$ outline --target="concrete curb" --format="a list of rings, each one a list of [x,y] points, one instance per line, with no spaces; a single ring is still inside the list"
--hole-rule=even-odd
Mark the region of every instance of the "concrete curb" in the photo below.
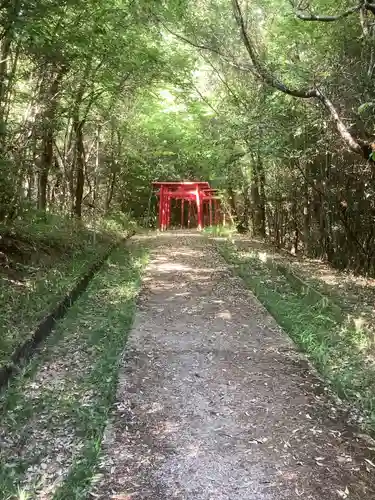
[[[42,341],[46,339],[52,331],[57,322],[64,317],[66,313],[69,309],[87,288],[94,276],[99,270],[112,252],[121,242],[110,245],[109,247],[91,267],[87,270],[85,274],[78,279],[73,287],[38,325],[31,336],[14,351],[11,357],[11,362],[7,365],[0,368],[0,391],[8,384],[9,380],[19,372],[21,367],[29,361],[37,350]],[[124,237],[123,242],[131,238],[135,232],[131,232]]]

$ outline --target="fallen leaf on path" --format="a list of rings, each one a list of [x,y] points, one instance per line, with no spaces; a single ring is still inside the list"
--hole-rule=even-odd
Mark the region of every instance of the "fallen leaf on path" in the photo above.
[[[135,494],[136,493],[133,493],[129,494],[125,494],[115,495],[111,497],[112,499],[113,500],[131,500],[131,499]]]
[[[340,490],[336,490],[338,494],[341,498],[347,499],[349,496],[349,491],[347,486],[345,490],[345,491]]]

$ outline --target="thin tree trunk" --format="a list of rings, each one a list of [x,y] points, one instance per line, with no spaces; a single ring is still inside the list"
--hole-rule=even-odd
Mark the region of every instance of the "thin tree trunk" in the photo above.
[[[53,79],[51,84],[42,97],[46,104],[46,111],[41,116],[43,131],[43,136],[42,140],[43,148],[39,177],[39,185],[38,208],[45,211],[47,204],[47,190],[49,173],[53,165],[54,156],[53,151],[54,138],[55,134],[57,106],[58,104],[58,96],[60,84],[65,73],[65,68],[56,69],[54,66],[51,70],[46,72],[46,79],[53,75]]]
[[[264,238],[265,236],[265,176],[263,166],[259,152],[253,159],[253,172],[251,188],[252,208],[253,230],[254,236]]]
[[[295,256],[298,253],[299,241],[298,216],[298,208],[296,196],[296,192],[293,198],[291,213],[292,218],[293,230],[293,241],[292,252]]]
[[[259,179],[259,191],[260,199],[259,197],[260,204],[259,208],[260,214],[260,236],[264,238],[266,237],[266,197],[265,188],[266,180],[264,167],[262,162],[260,166]]]
[[[307,254],[310,250],[310,211],[309,188],[308,179],[309,171],[307,163],[305,161],[305,178],[303,186],[304,201],[303,206],[303,237],[304,249]]]
[[[94,170],[93,191],[93,204],[96,208],[96,205],[99,193],[98,192],[99,184],[98,180],[99,172],[99,162],[100,140],[100,126],[98,125],[96,132],[96,145],[95,166]]]
[[[80,219],[82,215],[82,204],[85,180],[84,176],[85,166],[85,153],[83,139],[83,127],[84,127],[89,107],[85,108],[87,112],[83,113],[83,118],[80,118],[81,108],[88,78],[92,68],[92,57],[89,57],[86,62],[86,66],[84,72],[83,77],[77,91],[72,114],[72,129],[75,139],[74,157],[73,168],[73,173],[75,170],[76,178],[75,197],[73,209],[73,214]]]
[[[108,214],[110,207],[111,203],[113,198],[114,190],[116,182],[116,173],[114,170],[111,175],[111,179],[107,195],[106,200],[105,206],[105,210]]]
[[[6,138],[7,126],[5,118],[8,101],[9,77],[9,63],[11,55],[11,49],[14,37],[14,24],[18,17],[19,3],[17,0],[14,2],[10,2],[5,13],[5,18],[3,21],[3,30],[1,34],[0,55],[0,150],[4,150]]]
[[[82,204],[84,188],[84,177],[85,153],[83,141],[83,134],[82,130],[83,126],[83,121],[73,121],[73,128],[75,133],[76,149],[76,183],[75,196],[74,213],[76,217],[81,218],[82,214]]]

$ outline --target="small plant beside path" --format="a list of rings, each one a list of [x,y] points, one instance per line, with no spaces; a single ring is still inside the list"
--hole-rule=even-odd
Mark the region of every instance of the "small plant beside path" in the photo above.
[[[303,275],[307,287],[297,286],[296,279],[292,279],[292,275],[262,259],[262,254],[256,244],[249,242],[240,244],[223,238],[216,239],[218,249],[237,274],[241,276],[247,285],[292,338],[302,351],[306,353],[325,379],[330,383],[339,397],[349,401],[351,405],[350,416],[371,432],[375,433],[375,379],[374,348],[370,330],[358,318],[348,315],[348,310],[354,310],[343,298],[337,289],[333,297],[321,293],[314,290],[315,281]],[[341,305],[341,320],[338,316],[338,309]],[[293,268],[296,273],[297,265]]]

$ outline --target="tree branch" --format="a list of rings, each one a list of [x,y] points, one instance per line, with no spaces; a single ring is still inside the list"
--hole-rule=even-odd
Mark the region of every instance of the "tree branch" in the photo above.
[[[347,17],[354,13],[359,12],[363,6],[361,2],[361,4],[351,8],[344,12],[340,14],[334,15],[324,15],[306,14],[297,11],[295,14],[298,19],[305,21],[329,22],[334,22]]]
[[[226,80],[220,73],[220,72],[209,59],[204,57],[204,59],[210,66],[217,76],[221,82],[226,88],[229,93],[232,97],[234,101],[239,108],[242,106],[248,111],[250,111],[249,103],[245,101],[238,95],[235,92],[230,86]]]
[[[220,51],[216,49],[193,41],[187,38],[180,34],[174,32],[168,28],[165,24],[158,20],[165,30],[171,34],[178,39],[196,48],[213,53],[219,56],[224,60],[230,65],[235,68],[241,71],[248,72],[253,72],[252,68],[247,66],[243,66],[230,60],[228,56],[224,54]]]
[[[240,30],[240,34],[247,52],[254,67],[258,78],[268,85],[288,95],[299,98],[306,99],[315,98],[320,102],[329,113],[336,127],[342,138],[349,148],[355,153],[360,154],[367,160],[372,159],[370,156],[375,149],[374,145],[353,137],[341,119],[336,109],[330,100],[318,88],[302,89],[292,89],[279,80],[267,70],[262,63],[250,38],[247,32],[241,8],[238,0],[231,0],[235,19]]]
[[[316,97],[316,89],[291,89],[273,75],[269,73],[267,69],[262,64],[251,39],[248,36],[241,8],[239,4],[239,0],[232,0],[232,3],[235,19],[240,30],[240,34],[251,61],[256,71],[256,76],[272,87],[282,92],[295,97],[307,99],[309,98]]]
[[[323,94],[319,89],[314,90],[316,94],[314,97],[319,100],[330,114],[332,119],[335,124],[337,129],[341,136],[352,151],[358,154],[364,154],[363,148],[360,145],[358,141],[352,135],[341,119],[336,109],[330,99]],[[368,153],[366,159],[369,160],[369,155]]]
[[[197,86],[193,83],[192,85],[194,89],[198,95],[202,100],[215,114],[219,116],[220,114],[220,113],[209,101],[200,91]]]
[[[301,20],[305,21],[330,22],[334,22],[345,18],[357,12],[370,11],[375,15],[375,4],[368,2],[365,0],[360,0],[358,5],[350,8],[342,13],[334,15],[324,15],[306,14],[300,11],[295,12],[296,17]],[[295,8],[293,1],[291,0],[292,7]]]

